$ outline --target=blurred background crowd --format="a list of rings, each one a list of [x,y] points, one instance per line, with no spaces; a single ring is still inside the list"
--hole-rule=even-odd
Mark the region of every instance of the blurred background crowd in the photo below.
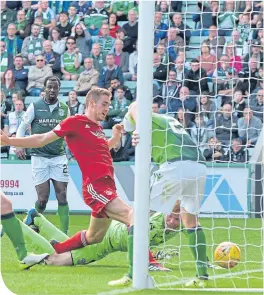
[[[173,116],[180,121],[203,152],[207,161],[228,162],[247,162],[257,141],[263,125],[263,75],[264,23],[263,1],[249,1],[219,0],[217,1],[156,1],[155,6],[153,66],[153,112]],[[61,79],[60,101],[66,102],[72,115],[84,113],[84,102],[86,93],[93,87],[102,87],[112,91],[112,101],[107,118],[102,124],[108,136],[114,124],[121,122],[131,102],[137,99],[137,73],[138,57],[137,48],[139,1],[43,1],[1,1],[1,128],[10,136],[16,136],[16,132],[27,106],[44,95],[43,89],[45,78],[54,74]],[[123,134],[120,144],[111,151],[114,161],[134,161],[134,151],[129,134]],[[5,158],[15,153],[12,149],[2,148],[1,158]],[[68,159],[73,159],[71,153],[67,151]]]

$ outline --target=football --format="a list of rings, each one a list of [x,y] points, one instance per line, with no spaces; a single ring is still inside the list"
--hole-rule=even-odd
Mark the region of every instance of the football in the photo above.
[[[235,244],[231,242],[224,242],[220,244],[219,244],[215,250],[214,253],[214,259],[215,263],[219,265],[220,267],[228,269],[232,268],[236,266],[240,260],[240,248]]]

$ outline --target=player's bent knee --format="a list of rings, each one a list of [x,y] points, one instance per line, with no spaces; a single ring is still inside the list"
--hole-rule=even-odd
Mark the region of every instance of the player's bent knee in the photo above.
[[[46,200],[40,200],[42,201],[39,200],[37,201],[38,207],[41,211],[45,211],[46,207],[48,201]]]

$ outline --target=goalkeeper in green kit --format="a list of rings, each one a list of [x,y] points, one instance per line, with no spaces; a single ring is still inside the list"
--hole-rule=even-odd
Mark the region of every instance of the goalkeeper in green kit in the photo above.
[[[41,214],[37,213],[36,209],[31,209],[28,213],[28,215],[24,222],[29,219],[33,222],[29,226],[20,222],[27,248],[32,251],[39,252],[46,252],[51,255],[44,260],[47,265],[68,266],[89,264],[99,260],[114,252],[120,251],[127,252],[127,238],[128,234],[127,227],[122,223],[115,221],[112,222],[102,242],[95,245],[89,245],[86,247],[68,252],[57,254],[49,242],[51,239],[55,239],[61,242],[67,240],[68,236],[58,229]],[[180,231],[180,225],[179,214],[166,215],[161,213],[155,213],[150,218],[150,245],[155,246],[159,245],[172,238]],[[149,263],[149,270],[154,271],[161,271],[160,267],[155,268],[155,263]],[[167,271],[170,269],[163,268],[163,270]],[[177,255],[177,251],[171,254]],[[176,209],[178,205],[174,207]]]
[[[194,257],[196,264],[196,278],[186,283],[185,287],[206,287],[208,278],[207,269],[206,238],[203,230],[198,221],[198,215],[200,211],[200,207],[204,194],[204,189],[206,178],[206,166],[200,162],[205,162],[205,159],[199,149],[192,140],[190,136],[179,122],[175,119],[169,116],[156,114],[152,113],[152,157],[155,163],[159,164],[159,170],[153,173],[151,180],[150,207],[152,210],[170,214],[177,201],[180,201],[180,216],[187,233],[189,242],[190,249]],[[130,107],[124,119],[124,129],[128,132],[133,132],[132,142],[135,146],[140,143],[140,134],[136,132],[137,108],[137,104],[135,101]]]

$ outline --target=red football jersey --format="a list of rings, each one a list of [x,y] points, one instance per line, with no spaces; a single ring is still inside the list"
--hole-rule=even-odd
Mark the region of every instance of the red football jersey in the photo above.
[[[83,115],[76,115],[67,118],[60,123],[53,131],[60,137],[64,137],[69,148],[77,161],[82,172],[83,183],[86,184],[100,178],[107,176],[114,178],[114,172],[111,155],[109,149],[107,140],[102,127],[98,124],[92,121]]]

